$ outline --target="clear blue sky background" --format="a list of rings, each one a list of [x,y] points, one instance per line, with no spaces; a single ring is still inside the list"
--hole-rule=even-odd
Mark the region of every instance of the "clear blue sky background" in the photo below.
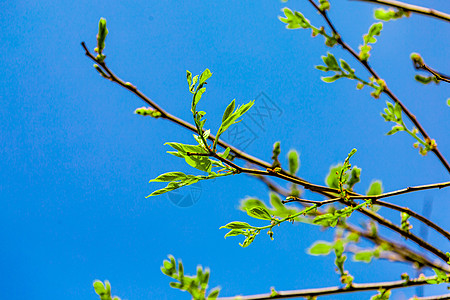
[[[278,1],[19,1],[0,1],[0,81],[0,200],[0,291],[3,299],[98,299],[92,288],[93,279],[110,279],[114,293],[125,299],[189,299],[189,295],[169,288],[169,279],[158,270],[167,253],[183,259],[186,273],[193,273],[198,263],[211,268],[211,286],[221,285],[223,296],[268,292],[272,285],[278,290],[320,287],[339,284],[332,257],[311,257],[304,252],[317,239],[331,240],[334,232],[303,224],[276,227],[273,243],[264,233],[248,248],[240,248],[241,238],[223,239],[226,231],[217,229],[233,219],[260,224],[236,209],[240,199],[250,195],[267,200],[268,190],[262,183],[244,175],[203,183],[198,203],[188,208],[177,207],[165,195],[148,199],[144,197],[161,185],[147,182],[161,173],[175,170],[198,174],[181,160],[166,154],[166,141],[193,142],[191,133],[169,122],[133,115],[134,109],[144,105],[135,96],[98,76],[79,44],[84,40],[93,51],[99,17],[107,18],[109,31],[106,43],[107,64],[123,79],[131,82],[171,113],[190,121],[190,96],[185,78],[186,68],[197,74],[209,67],[213,73],[200,106],[207,114],[209,127],[216,131],[226,106],[234,97],[238,103],[248,102],[264,92],[283,110],[282,115],[274,117],[261,128],[254,125],[248,117],[245,121],[258,137],[246,150],[261,159],[270,160],[272,143],[282,140],[282,158],[292,147],[300,151],[302,164],[299,176],[321,185],[331,165],[343,160],[352,148],[358,148],[352,163],[362,168],[362,180],[355,189],[364,193],[373,179],[381,179],[386,191],[417,185],[449,180],[449,175],[432,154],[422,158],[412,146],[413,138],[401,133],[388,137],[384,135],[391,127],[380,116],[386,97],[376,100],[369,96],[369,89],[357,91],[354,83],[344,79],[330,85],[320,81],[321,72],[313,68],[327,51],[344,58],[365,78],[368,74],[340,48],[326,48],[321,37],[311,39],[310,32],[286,30],[277,17],[285,4]],[[450,89],[445,84],[424,86],[415,82],[410,52],[419,52],[431,66],[449,73],[449,23],[414,15],[409,19],[386,23],[372,54],[371,63],[394,92],[411,110],[436,141],[443,154],[450,158],[450,108],[445,105]],[[356,49],[371,24],[374,6],[354,1],[332,1],[331,17],[347,42]],[[407,265],[376,261],[369,264],[349,262],[345,265],[358,282],[397,280],[405,270],[413,277],[416,272]],[[426,199],[433,200],[431,218],[444,227],[449,228],[448,210],[449,190],[423,192],[391,200],[421,212]],[[287,6],[302,11],[317,27],[325,24],[306,1],[291,1]],[[450,245],[432,231],[427,238],[447,251]],[[426,4],[449,13],[450,2],[428,0]],[[446,293],[446,286],[425,287],[425,294]],[[395,300],[412,296],[415,289],[394,292]],[[399,214],[382,209],[381,213],[399,222]],[[320,200],[319,196],[307,192],[304,197]],[[360,215],[352,217],[355,224],[364,219]],[[382,231],[388,236],[399,239],[389,231]],[[361,295],[344,298],[362,299]],[[413,223],[416,233],[420,224]],[[367,299],[374,292],[363,294]]]

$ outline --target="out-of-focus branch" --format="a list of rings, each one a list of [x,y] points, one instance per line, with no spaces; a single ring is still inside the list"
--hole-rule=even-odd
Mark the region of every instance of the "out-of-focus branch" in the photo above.
[[[450,22],[450,15],[433,9],[414,5],[398,1],[392,0],[358,0],[356,1],[361,1],[368,2],[376,4],[388,6],[397,8],[402,9],[406,11],[424,15],[440,19],[445,21]]]

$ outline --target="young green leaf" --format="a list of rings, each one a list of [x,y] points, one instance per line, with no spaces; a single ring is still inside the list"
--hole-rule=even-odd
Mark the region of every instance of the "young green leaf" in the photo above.
[[[202,86],[206,81],[207,80],[212,76],[212,74],[209,69],[205,69],[200,76],[199,82],[199,86]]]
[[[272,218],[269,212],[265,207],[261,206],[257,206],[249,209],[247,209],[247,214],[252,217],[265,220],[271,220]]]
[[[225,228],[228,229],[250,229],[254,227],[252,226],[247,223],[238,221],[233,221],[235,222],[231,222],[225,225],[220,227],[219,229]]]
[[[307,251],[307,253],[311,255],[328,255],[331,251],[333,248],[333,244],[327,242],[321,241],[316,241]]]
[[[380,181],[373,181],[370,186],[368,190],[366,191],[366,195],[369,196],[375,196],[379,195],[383,193],[382,182]]]
[[[353,260],[356,261],[360,261],[368,263],[371,261],[374,255],[373,251],[360,251],[362,252],[358,252],[353,256]]]
[[[289,171],[289,172],[291,175],[295,175],[297,172],[299,168],[300,164],[299,155],[297,151],[295,150],[290,150],[288,153]]]

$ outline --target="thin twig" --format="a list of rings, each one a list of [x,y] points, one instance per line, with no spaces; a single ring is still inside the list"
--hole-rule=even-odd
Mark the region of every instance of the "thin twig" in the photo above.
[[[376,200],[372,203],[389,208],[406,213],[432,228],[441,234],[445,237],[450,241],[450,233],[439,226],[427,218],[422,216],[418,214],[406,207],[399,206],[391,203]]]
[[[247,300],[259,300],[282,299],[304,297],[316,297],[328,295],[366,291],[384,289],[394,289],[415,286],[427,284],[427,280],[436,278],[436,275],[431,277],[426,277],[415,279],[411,279],[408,281],[402,280],[396,281],[361,284],[354,283],[349,287],[338,287],[338,286],[322,288],[285,291],[277,292],[277,296],[272,296],[272,293],[263,294],[247,296],[221,297],[217,299],[224,300],[230,300],[234,299]]]
[[[411,12],[428,16],[440,19],[445,21],[450,22],[450,15],[433,9],[418,6],[393,0],[357,0],[360,1],[369,2],[371,3],[388,6],[395,7],[401,9],[405,11]]]
[[[329,26],[335,36],[338,43],[340,45],[353,56],[356,60],[360,62],[372,76],[376,79],[380,79],[379,75],[370,66],[366,60],[362,60],[359,56],[349,45],[344,42],[336,29],[329,18],[325,10],[321,10],[313,0],[308,0],[314,7],[322,16]],[[431,140],[431,139],[425,130],[415,117],[407,108],[393,93],[386,85],[382,91],[391,98],[394,102],[398,103],[402,110],[416,127],[423,136],[425,140]],[[437,147],[433,147],[431,150],[438,158],[450,174],[450,165],[443,156],[440,152]]]
[[[334,198],[326,200],[320,201],[311,200],[303,199],[297,197],[291,196],[290,195],[287,199],[282,201],[283,204],[294,202],[306,203],[315,204],[319,207],[323,205],[332,203],[337,202],[341,200],[341,198]]]
[[[380,199],[399,195],[418,191],[432,189],[438,188],[439,189],[445,188],[450,186],[450,181],[448,182],[444,182],[440,183],[408,187],[403,189],[377,195],[369,196],[360,195],[356,196],[349,196],[350,199],[371,199],[376,200]]]
[[[446,264],[441,264],[438,262],[434,262],[425,257],[404,245],[399,244],[384,237],[382,237],[378,234],[374,235],[370,230],[363,230],[353,225],[346,221],[347,222],[338,222],[338,226],[339,226],[348,231],[356,233],[360,236],[371,241],[377,245],[385,244],[389,245],[390,249],[394,252],[401,256],[404,260],[414,264],[418,264],[419,269],[422,266],[427,266],[432,268],[436,268],[446,272],[450,272],[450,267]],[[262,181],[264,183],[273,191],[284,197],[290,196],[290,191],[284,189],[275,183],[264,177],[256,175],[255,177]],[[316,213],[318,216],[324,214],[317,210]]]

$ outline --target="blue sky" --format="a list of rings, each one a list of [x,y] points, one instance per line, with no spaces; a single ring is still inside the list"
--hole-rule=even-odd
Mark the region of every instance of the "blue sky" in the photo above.
[[[263,233],[249,248],[239,247],[240,238],[223,239],[225,231],[217,228],[233,220],[259,223],[237,209],[239,200],[251,195],[267,201],[268,189],[255,179],[240,175],[201,184],[196,204],[185,209],[174,205],[166,195],[145,199],[161,185],[147,182],[164,172],[177,171],[199,174],[181,160],[166,154],[168,141],[194,143],[191,133],[169,122],[134,115],[133,110],[144,105],[135,96],[98,76],[79,44],[84,40],[93,51],[99,17],[107,18],[109,31],[105,52],[109,67],[126,81],[130,81],[169,112],[191,122],[190,98],[185,77],[186,69],[197,75],[208,67],[213,73],[199,107],[207,112],[207,127],[217,131],[224,110],[232,99],[244,104],[263,93],[282,110],[260,127],[248,117],[242,122],[253,131],[255,138],[245,151],[268,162],[274,141],[281,140],[283,159],[289,149],[298,149],[301,160],[300,177],[322,185],[330,166],[343,160],[352,148],[359,149],[352,162],[364,170],[356,191],[364,193],[373,179],[382,180],[386,192],[408,186],[446,181],[450,177],[434,155],[421,157],[412,146],[414,140],[405,134],[384,135],[391,127],[380,116],[387,98],[375,100],[369,96],[369,89],[355,90],[355,83],[343,79],[329,85],[320,80],[321,72],[313,68],[327,51],[343,58],[366,79],[368,74],[340,48],[326,48],[321,37],[313,39],[307,31],[287,30],[277,17],[285,5],[303,12],[317,27],[325,24],[307,2],[242,1],[118,1],[0,2],[1,73],[0,142],[0,239],[0,289],[5,299],[97,299],[92,287],[93,279],[109,279],[114,293],[125,299],[190,299],[187,295],[169,287],[169,279],[158,270],[168,253],[182,259],[187,273],[193,273],[198,264],[212,268],[210,286],[222,286],[222,296],[268,292],[272,285],[278,290],[319,287],[339,284],[338,275],[334,273],[333,257],[311,257],[304,252],[317,239],[332,240],[333,232],[303,224],[276,228],[274,242]],[[431,67],[448,72],[449,24],[414,14],[410,19],[386,23],[372,53],[371,64],[394,92],[417,117],[437,143],[443,154],[450,158],[450,108],[445,105],[450,89],[445,84],[424,86],[415,82],[410,52],[419,52]],[[331,17],[346,42],[356,49],[373,20],[373,6],[355,1],[332,1]],[[408,266],[379,261],[368,264],[349,262],[345,265],[358,283],[397,280],[402,272],[416,273]],[[446,189],[393,198],[393,202],[421,212],[426,199],[432,200],[431,218],[446,229],[450,225],[446,205],[450,192]],[[447,251],[449,243],[430,231],[427,239]],[[427,1],[427,5],[449,12],[450,4],[445,1]],[[395,292],[395,299],[404,299],[414,294],[414,289]],[[426,294],[445,293],[446,286],[424,288]],[[399,215],[383,209],[381,213],[399,222]],[[318,195],[306,193],[308,199],[322,200]],[[390,238],[400,239],[388,231],[382,231]],[[360,216],[353,216],[355,224],[364,219]],[[356,295],[344,299],[362,299]]]

